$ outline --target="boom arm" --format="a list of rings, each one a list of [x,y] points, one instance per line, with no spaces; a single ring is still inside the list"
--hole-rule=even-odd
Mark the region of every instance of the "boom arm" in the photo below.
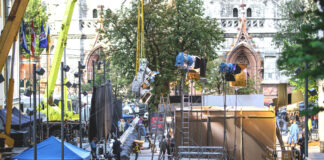
[[[11,149],[14,145],[14,141],[10,136],[12,107],[14,87],[13,70],[14,70],[13,66],[14,62],[15,44],[14,45],[13,43],[15,39],[19,29],[20,25],[22,19],[29,1],[30,0],[15,0],[11,10],[9,16],[1,33],[0,42],[0,72],[2,72],[3,67],[7,59],[8,54],[10,49],[12,45],[13,44],[13,54],[11,72],[11,76],[9,80],[9,89],[7,99],[7,109],[6,118],[5,133],[0,133],[0,138],[4,138],[5,140],[5,144]]]
[[[77,0],[68,0],[65,12],[64,17],[62,22],[61,31],[59,35],[55,51],[54,59],[53,60],[49,78],[48,85],[48,92],[45,92],[45,100],[47,96],[46,94],[48,93],[48,97],[52,97],[54,91],[57,78],[59,70],[61,59],[62,59],[63,51],[66,45],[67,37],[73,12],[75,4]]]
[[[23,16],[29,1],[30,0],[15,0],[13,5],[6,23],[2,32],[1,31],[0,44],[0,72],[1,72],[5,63],[7,59],[8,54],[11,47],[18,32],[22,18]]]

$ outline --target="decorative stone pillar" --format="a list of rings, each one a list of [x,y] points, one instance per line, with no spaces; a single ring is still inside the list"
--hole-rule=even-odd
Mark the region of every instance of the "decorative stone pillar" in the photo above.
[[[323,111],[319,113],[318,118],[318,131],[320,142],[320,152],[323,153],[324,153],[324,113]],[[324,107],[324,80],[319,80],[318,83],[318,103],[319,107]]]

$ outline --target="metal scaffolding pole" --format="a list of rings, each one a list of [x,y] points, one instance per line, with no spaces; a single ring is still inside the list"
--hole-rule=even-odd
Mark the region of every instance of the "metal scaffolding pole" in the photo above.
[[[33,96],[34,94],[33,101],[34,105],[33,114],[33,119],[34,117],[33,124],[33,142],[34,144],[33,143],[34,151],[34,160],[37,160],[37,148],[36,131],[36,117],[37,119],[36,114],[37,110],[36,103],[36,64],[33,64]]]
[[[81,97],[81,74],[82,76],[81,69],[81,63],[79,60],[78,64],[78,68],[79,78],[78,76],[79,80],[79,126],[80,142],[80,148],[82,148],[82,120],[81,111],[82,107],[80,106],[82,106],[81,102],[82,104]]]
[[[308,111],[309,113],[308,106],[308,76],[306,76],[305,79],[305,90],[304,101],[306,113],[307,113],[305,117],[305,157],[307,160],[308,156],[308,138],[309,140],[308,134],[309,130],[308,132],[308,113],[309,115]],[[308,63],[306,62],[305,66],[305,70],[309,69],[308,68]]]
[[[63,69],[64,65],[64,62],[61,62],[61,160],[64,160],[64,73]]]

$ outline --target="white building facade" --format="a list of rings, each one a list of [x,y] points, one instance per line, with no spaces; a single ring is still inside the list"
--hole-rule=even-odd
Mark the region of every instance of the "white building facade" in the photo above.
[[[272,41],[275,33],[278,32],[278,24],[281,20],[279,6],[280,8],[280,3],[284,3],[286,1],[272,0],[244,0],[243,2],[245,5],[243,11],[241,5],[243,0],[233,0],[229,1],[219,0],[204,0],[205,14],[210,17],[217,18],[220,26],[224,31],[225,42],[221,45],[225,46],[217,52],[226,59],[228,53],[232,48],[240,30],[240,17],[244,11],[247,22],[246,20],[247,31],[253,44],[253,48],[259,56],[261,61],[261,66],[259,76],[261,79],[261,88],[267,103],[271,103],[273,98],[277,98],[277,84],[288,83],[287,77],[280,73],[276,65],[276,62],[280,54],[280,49],[278,49]]]

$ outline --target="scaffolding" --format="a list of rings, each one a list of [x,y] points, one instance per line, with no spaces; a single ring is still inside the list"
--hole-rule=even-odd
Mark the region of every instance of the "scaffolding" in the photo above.
[[[179,149],[178,153],[178,157],[179,159],[183,158],[187,158],[204,159],[223,159],[223,147],[219,146],[179,146],[178,149]]]
[[[189,80],[190,88],[190,92],[185,94],[183,90],[184,86],[184,80],[186,76],[184,76],[188,73],[184,72],[186,73],[182,73],[181,84],[181,127],[180,131],[181,139],[181,145],[177,147],[177,159],[187,158],[192,159],[224,159],[224,147],[222,146],[202,146],[202,138],[200,138],[200,143],[195,142],[195,140],[191,138],[190,129],[190,123],[192,120],[191,116],[194,116],[192,111],[194,104],[193,97],[194,93],[193,90],[193,86],[194,80],[201,80],[202,84],[206,83],[206,79],[195,76],[187,76],[187,80]],[[201,104],[201,114],[200,121],[202,121],[202,112],[203,100],[204,86],[202,86]]]

